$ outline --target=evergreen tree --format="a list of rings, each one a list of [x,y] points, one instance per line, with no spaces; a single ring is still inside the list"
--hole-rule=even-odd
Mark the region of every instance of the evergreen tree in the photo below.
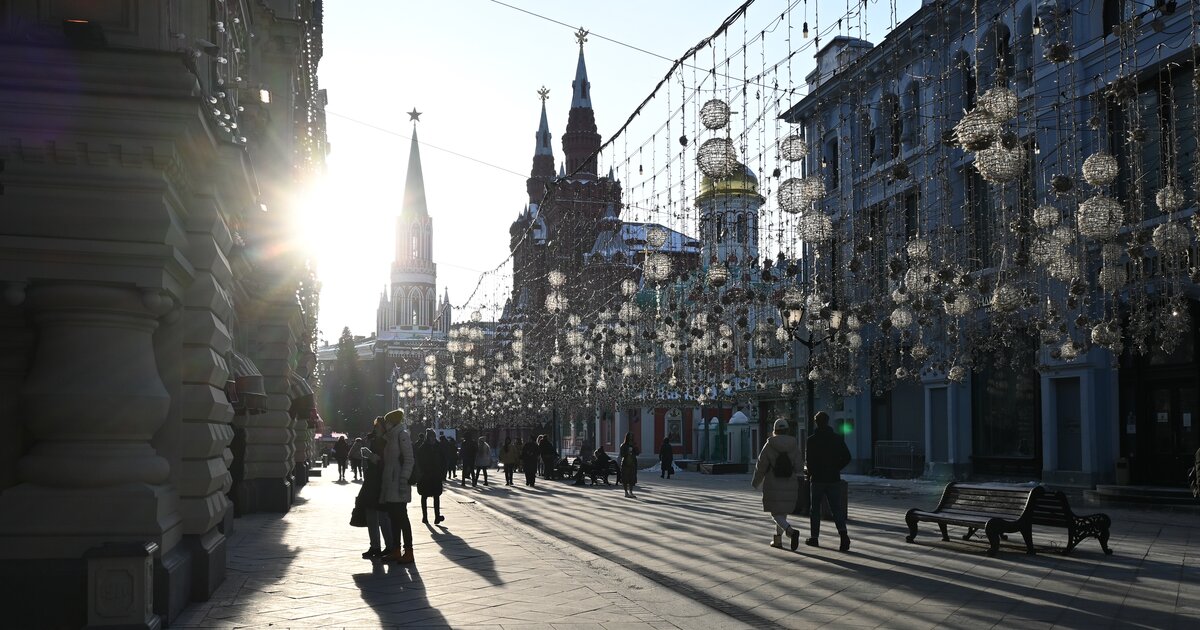
[[[358,360],[353,336],[348,327],[344,327],[339,340],[330,386],[333,392],[334,416],[332,425],[353,436],[363,433],[370,427],[369,409],[365,384],[365,376]]]

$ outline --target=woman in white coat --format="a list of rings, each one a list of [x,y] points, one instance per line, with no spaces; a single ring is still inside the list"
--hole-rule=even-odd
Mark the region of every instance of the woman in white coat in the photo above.
[[[776,532],[772,540],[771,547],[782,548],[782,535],[786,533],[790,538],[790,548],[794,551],[798,548],[799,531],[788,524],[787,516],[795,507],[798,499],[799,485],[797,475],[802,469],[804,462],[797,438],[789,434],[789,423],[782,418],[775,420],[773,435],[766,442],[757,461],[752,481],[754,488],[762,487],[764,511],[770,513],[776,524]],[[781,456],[786,454],[786,462]]]
[[[404,425],[404,413],[400,410],[394,410],[384,415],[386,445],[383,452],[382,482],[379,502],[388,515],[392,529],[395,548],[387,560],[402,563],[410,563],[414,562],[412,546],[412,531],[407,512],[407,505],[411,498],[411,489],[409,480],[414,468],[414,454],[410,435]],[[402,549],[399,542],[403,541]]]

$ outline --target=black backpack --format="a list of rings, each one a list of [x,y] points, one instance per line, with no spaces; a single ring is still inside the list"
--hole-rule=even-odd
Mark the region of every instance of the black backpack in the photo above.
[[[772,469],[776,478],[785,478],[793,476],[794,472],[793,465],[787,452],[781,452],[778,456],[773,465]]]

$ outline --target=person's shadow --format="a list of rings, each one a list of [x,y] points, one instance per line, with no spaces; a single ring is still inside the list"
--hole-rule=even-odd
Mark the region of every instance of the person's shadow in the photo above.
[[[352,576],[363,600],[378,618],[378,624],[385,627],[389,626],[402,627],[417,625],[424,626],[447,626],[448,622],[438,610],[430,605],[418,568],[415,564],[402,565],[373,560],[371,573],[359,573]]]
[[[472,547],[465,539],[450,532],[446,527],[441,525],[435,526],[426,524],[432,538],[439,546],[439,551],[445,556],[457,564],[473,571],[494,585],[499,585],[503,583],[496,569],[494,559],[487,553],[477,548]]]

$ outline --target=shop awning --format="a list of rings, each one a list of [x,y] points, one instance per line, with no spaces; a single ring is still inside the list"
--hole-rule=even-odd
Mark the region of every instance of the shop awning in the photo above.
[[[265,411],[267,395],[262,375],[252,361],[244,355],[231,350],[228,359],[230,370],[230,380],[225,387],[228,400],[237,412],[258,412]]]
[[[310,426],[315,425],[316,413],[314,391],[304,378],[292,372],[288,377],[289,388],[288,392],[291,402],[289,412],[292,417],[309,421]]]

